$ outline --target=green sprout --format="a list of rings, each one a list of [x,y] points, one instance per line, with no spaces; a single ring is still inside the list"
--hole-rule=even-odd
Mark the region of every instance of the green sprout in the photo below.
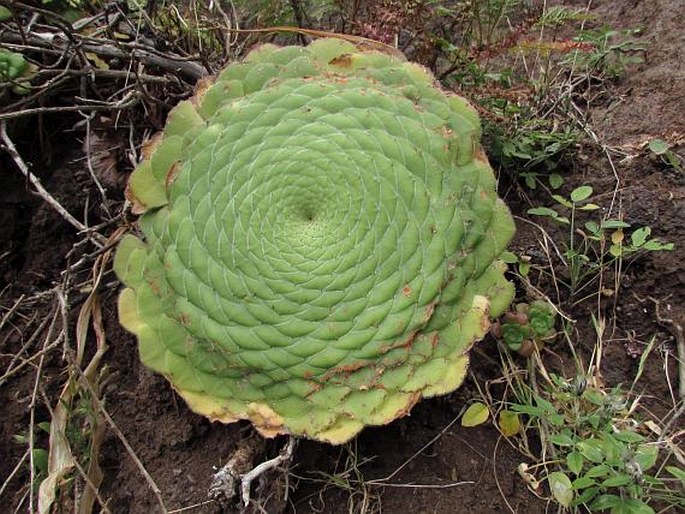
[[[624,230],[632,228],[630,224],[618,219],[602,219],[598,221],[589,221],[584,224],[585,231],[579,229],[578,216],[579,212],[590,212],[599,210],[600,206],[590,201],[594,190],[586,184],[572,190],[568,198],[559,194],[551,194],[552,198],[566,211],[570,212],[570,216],[562,215],[556,208],[544,207],[537,207],[527,210],[528,214],[547,218],[560,225],[568,228],[568,241],[562,241],[569,276],[568,286],[572,294],[576,294],[590,283],[592,278],[597,276],[606,264],[620,265],[622,258],[639,252],[670,251],[674,249],[673,243],[667,243],[651,238],[651,227],[642,227],[634,229],[629,238],[624,237]],[[516,256],[506,255],[507,262],[517,263]]]
[[[656,156],[660,157],[663,162],[679,172],[683,173],[683,166],[682,159],[674,152],[670,149],[670,145],[662,139],[653,139],[649,141],[648,146],[649,150]]]
[[[145,157],[130,178],[127,194],[139,219],[140,236],[128,235],[119,243],[114,269],[126,287],[118,300],[121,325],[137,336],[142,363],[164,375],[195,412],[228,423],[247,418],[265,437],[286,433],[338,444],[347,441],[367,425],[382,425],[406,414],[423,397],[445,394],[459,387],[466,375],[470,347],[487,333],[490,318],[503,314],[513,298],[513,285],[504,278],[505,266],[499,257],[515,232],[511,213],[497,196],[495,176],[480,146],[481,127],[476,111],[461,97],[443,92],[426,69],[393,54],[359,50],[352,42],[323,38],[306,47],[263,45],[198,88],[197,95],[173,108],[164,131],[145,147]]]

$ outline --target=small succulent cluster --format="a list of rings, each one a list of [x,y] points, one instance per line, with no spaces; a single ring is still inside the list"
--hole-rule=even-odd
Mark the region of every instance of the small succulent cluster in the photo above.
[[[493,324],[491,330],[492,334],[501,341],[511,350],[517,352],[523,356],[530,356],[536,349],[540,349],[545,341],[553,338],[556,334],[555,326],[556,322],[556,312],[547,301],[537,300],[530,303],[519,303],[514,306],[514,310],[506,313],[501,320]]]
[[[430,72],[395,55],[366,51],[340,39],[321,39],[306,47],[263,45],[200,86],[195,96],[173,108],[163,132],[146,145],[145,157],[130,178],[127,194],[139,219],[140,236],[125,236],[117,251],[114,270],[126,286],[119,299],[120,323],[137,336],[143,364],[164,375],[195,412],[225,423],[247,418],[266,437],[286,432],[336,444],[347,441],[367,425],[381,425],[405,415],[420,398],[451,392],[464,381],[471,346],[487,332],[491,318],[504,312],[513,298],[513,286],[504,277],[505,265],[498,259],[515,232],[511,214],[497,195],[495,176],[480,146],[480,124],[476,112],[463,98],[442,92]]]

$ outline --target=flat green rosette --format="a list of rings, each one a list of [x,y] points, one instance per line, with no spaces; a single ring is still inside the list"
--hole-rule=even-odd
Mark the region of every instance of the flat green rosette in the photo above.
[[[503,278],[504,265],[497,259],[515,232],[511,215],[496,194],[494,175],[480,147],[480,124],[476,112],[464,99],[441,91],[429,71],[394,56],[362,51],[342,40],[322,39],[305,48],[263,45],[198,88],[197,94],[171,111],[165,130],[146,147],[145,158],[130,178],[128,195],[139,217],[140,237],[128,236],[121,242],[115,260],[115,271],[126,286],[118,301],[121,324],[137,336],[143,364],[164,375],[195,412],[225,423],[247,418],[266,436],[287,433],[337,444],[349,440],[366,425],[382,425],[408,413],[420,398],[453,392],[464,380],[470,347],[489,329],[489,319],[502,313],[512,300],[513,286]]]

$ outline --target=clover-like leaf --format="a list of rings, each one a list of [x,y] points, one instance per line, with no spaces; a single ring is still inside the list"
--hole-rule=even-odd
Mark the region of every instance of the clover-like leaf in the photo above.
[[[463,98],[443,92],[426,69],[393,56],[360,51],[349,42],[324,38],[305,48],[263,45],[198,88],[196,95],[173,109],[163,133],[145,147],[145,159],[133,173],[127,192],[139,218],[140,237],[126,236],[116,254],[115,271],[126,286],[118,301],[121,324],[137,336],[142,362],[166,377],[194,411],[224,423],[248,418],[266,437],[286,432],[338,444],[351,438],[366,425],[381,425],[406,414],[419,399],[452,391],[464,381],[471,346],[487,332],[490,318],[501,314],[512,301],[513,287],[503,276],[504,266],[498,259],[515,231],[511,215],[496,194],[494,173],[479,145],[480,125],[476,112]]]

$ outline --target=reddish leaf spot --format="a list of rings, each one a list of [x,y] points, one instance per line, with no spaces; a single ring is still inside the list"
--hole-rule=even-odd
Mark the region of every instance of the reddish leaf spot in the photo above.
[[[363,361],[359,361],[354,363],[340,366],[331,369],[322,377],[322,381],[326,382],[330,380],[332,377],[340,375],[348,376],[355,371],[368,365],[370,363]]]
[[[148,283],[149,286],[155,294],[156,296],[160,296],[161,290],[157,280],[152,279],[154,280],[149,280]]]
[[[158,132],[149,139],[143,143],[142,148],[142,154],[143,160],[149,160],[153,154],[160,145],[164,137],[164,132]]]
[[[331,60],[329,64],[335,66],[343,68],[351,68],[352,62],[352,56],[349,54],[344,54]]]
[[[171,185],[178,175],[180,170],[180,162],[176,161],[171,167],[167,173],[166,177],[165,184],[167,188]]]
[[[424,311],[424,321],[427,322],[432,317],[436,304],[437,303],[432,303],[427,306],[426,307]]]

